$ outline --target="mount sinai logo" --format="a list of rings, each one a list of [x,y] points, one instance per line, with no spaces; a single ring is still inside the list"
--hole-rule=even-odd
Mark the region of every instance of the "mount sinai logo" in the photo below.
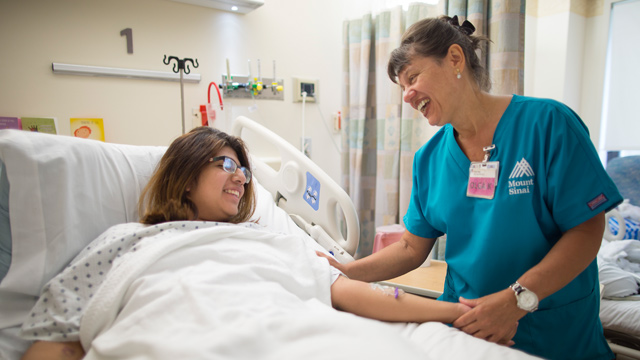
[[[514,166],[514,167],[509,177],[508,184],[509,191],[509,195],[514,195],[530,193],[531,191],[530,187],[534,186],[534,172],[532,168],[528,162],[523,158]]]

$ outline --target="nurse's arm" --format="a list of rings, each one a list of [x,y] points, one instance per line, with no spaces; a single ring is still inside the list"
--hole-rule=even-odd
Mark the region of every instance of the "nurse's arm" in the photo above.
[[[346,264],[340,264],[332,258],[318,252],[317,254],[328,259],[331,264],[350,278],[362,281],[369,282],[386,280],[392,278],[402,275],[420,266],[426,259],[429,253],[433,247],[436,239],[419,237],[407,231],[406,230],[400,241],[394,243],[369,256],[363,258]]]
[[[561,289],[587,268],[590,263],[594,260],[600,247],[605,224],[603,212],[566,232],[539,263],[517,279],[513,279],[536,294],[540,301]],[[474,336],[493,341],[504,338],[505,328],[528,313],[518,308],[513,291],[508,288],[496,293],[474,300],[460,299],[461,302],[474,308],[456,320],[453,325]]]
[[[567,231],[538,265],[534,267],[521,276],[518,280],[522,286],[526,287],[538,295],[540,300],[558,291],[580,274],[595,259],[600,248],[605,226],[605,216],[602,212],[583,223]]]

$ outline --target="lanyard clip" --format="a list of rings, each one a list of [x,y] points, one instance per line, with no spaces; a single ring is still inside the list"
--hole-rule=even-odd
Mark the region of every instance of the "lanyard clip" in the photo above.
[[[483,147],[483,152],[484,150],[485,154],[483,161],[485,163],[488,161],[490,156],[491,150],[494,150],[495,148],[495,144],[492,144],[492,145],[485,147]]]

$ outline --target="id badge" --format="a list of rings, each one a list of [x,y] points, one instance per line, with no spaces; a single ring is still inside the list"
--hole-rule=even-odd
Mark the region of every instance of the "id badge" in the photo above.
[[[472,197],[489,199],[493,199],[498,178],[499,162],[495,161],[490,161],[486,162],[472,162],[469,171],[469,178],[467,192],[467,197]]]

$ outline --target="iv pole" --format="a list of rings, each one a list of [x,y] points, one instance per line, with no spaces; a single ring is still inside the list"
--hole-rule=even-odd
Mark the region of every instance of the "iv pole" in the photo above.
[[[188,58],[180,59],[174,56],[168,56],[164,55],[163,63],[168,66],[172,60],[176,60],[176,62],[173,66],[173,73],[180,73],[180,85],[181,105],[182,127],[182,134],[185,134],[185,125],[184,104],[183,81],[183,73],[189,74],[191,70],[188,63],[189,61],[194,68],[198,68],[199,66],[197,59],[195,59],[195,64],[193,59]]]

